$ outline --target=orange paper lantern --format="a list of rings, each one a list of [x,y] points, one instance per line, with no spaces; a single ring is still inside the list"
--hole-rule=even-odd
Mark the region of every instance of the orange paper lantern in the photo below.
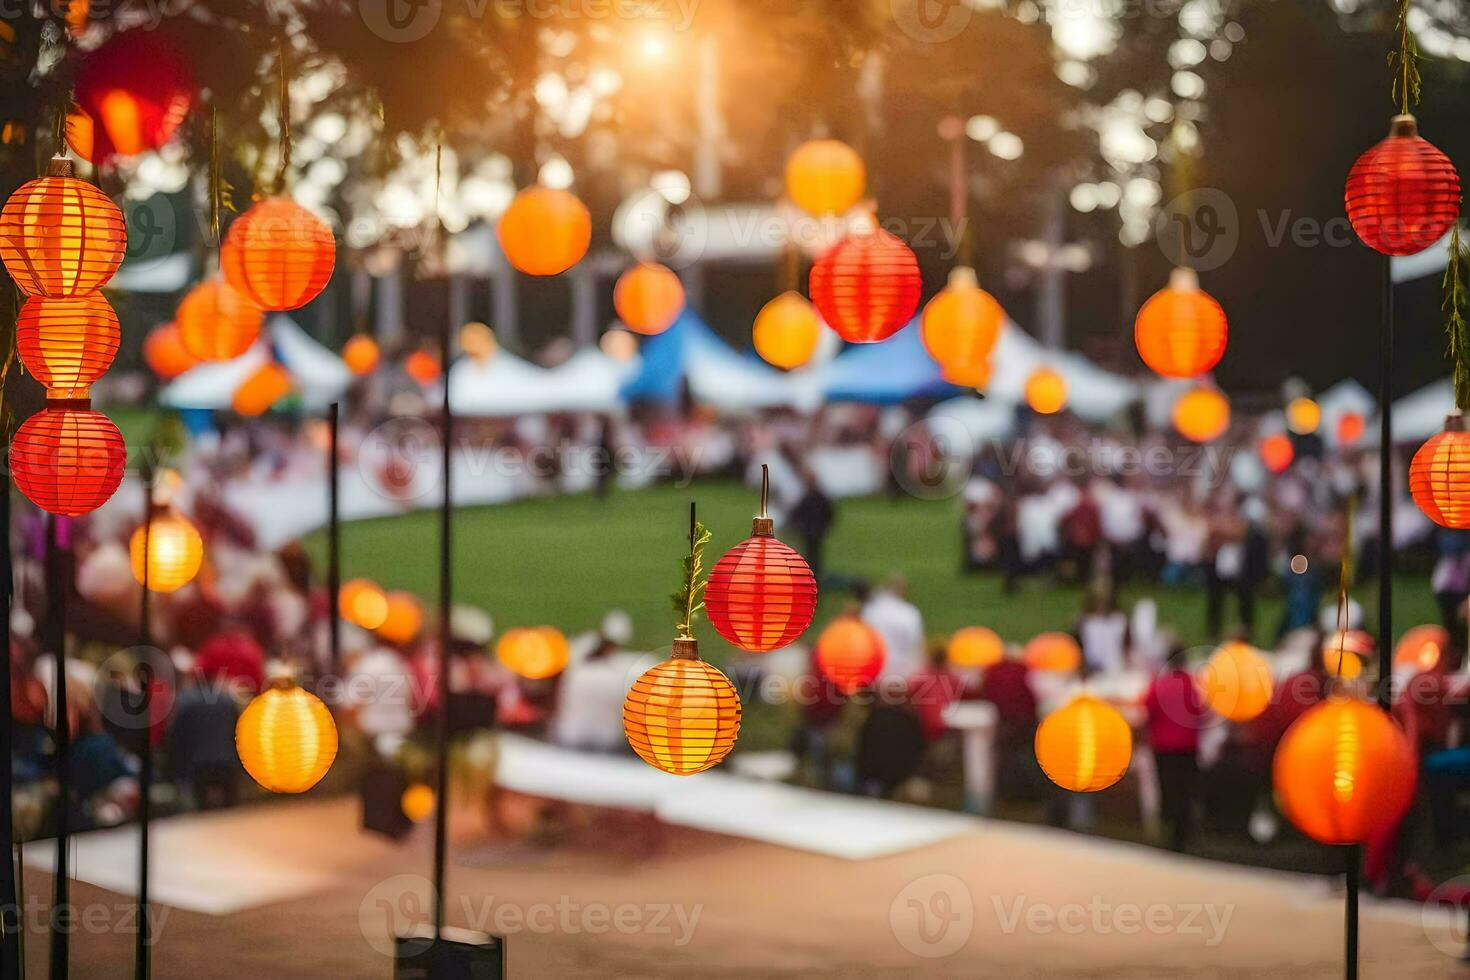
[[[263,365],[240,385],[232,397],[232,410],[245,417],[256,417],[267,411],[280,399],[287,395],[293,387],[291,375],[280,363],[272,361]]]
[[[404,371],[417,383],[424,386],[430,385],[440,377],[440,366],[438,358],[425,350],[416,350],[408,355],[404,362]]]
[[[925,307],[921,320],[921,334],[923,342],[930,355],[946,370],[959,372],[984,367],[988,374],[988,362],[1004,321],[1005,312],[993,296],[979,287],[974,269],[958,267],[951,271],[948,283]]]
[[[1135,344],[1146,365],[1161,376],[1175,378],[1190,378],[1206,373],[1216,366],[1224,354],[1228,338],[1227,318],[1219,303],[1199,288],[1198,278],[1192,269],[1178,268],[1171,273],[1169,285],[1152,296],[1140,310],[1135,323]]]
[[[386,594],[387,612],[383,622],[376,631],[380,637],[396,645],[402,646],[411,642],[417,637],[423,626],[424,616],[421,604],[412,594],[402,591],[393,591]]]
[[[162,511],[146,525],[140,525],[131,536],[129,546],[130,560],[135,580],[157,593],[172,593],[192,581],[198,573],[202,564],[204,547],[202,538],[193,524],[181,515],[170,511]]]
[[[286,198],[272,198],[258,202],[232,223],[220,249],[220,264],[226,281],[262,310],[281,311],[296,309],[316,298],[328,284],[335,266],[336,244],[330,228],[313,213]]]
[[[1061,632],[1045,632],[1035,637],[1027,643],[1023,650],[1023,659],[1027,666],[1034,670],[1064,673],[1075,673],[1081,665],[1081,649],[1077,642],[1071,635]]]
[[[906,325],[913,316],[920,296],[921,282],[917,259],[906,243],[882,229],[859,230],[845,237],[816,260],[810,274],[809,284],[812,301],[826,323],[845,340],[854,343],[873,343],[885,340]]]
[[[957,631],[951,638],[947,648],[947,659],[951,666],[967,668],[982,668],[992,666],[1002,660],[1004,655],[1004,645],[1000,637],[994,631],[984,627],[967,627]]]
[[[989,385],[993,372],[993,363],[987,360],[977,364],[956,366],[941,365],[941,376],[944,381],[957,387],[972,388],[983,392]]]
[[[1419,509],[1435,523],[1449,529],[1470,529],[1470,433],[1465,432],[1462,418],[1457,411],[1447,419],[1445,430],[1426,441],[1412,458],[1409,470],[1410,493]]]
[[[566,668],[569,660],[569,646],[564,635],[550,626],[508,630],[496,644],[496,656],[501,664],[518,676],[531,680],[542,680],[556,676]]]
[[[1405,735],[1383,710],[1362,700],[1334,697],[1310,708],[1290,726],[1278,746],[1273,763],[1273,780],[1277,800],[1286,816],[1303,832],[1320,843],[1338,845],[1361,843],[1376,836],[1401,818],[1413,800],[1417,771],[1414,751]]]
[[[1206,704],[1218,715],[1232,722],[1246,722],[1258,716],[1268,707],[1274,685],[1269,664],[1259,651],[1242,642],[1231,642],[1222,646],[1210,656],[1199,676],[1200,693]]]
[[[227,361],[240,356],[254,344],[260,332],[264,317],[260,308],[225,281],[216,278],[193,288],[180,303],[176,315],[180,338],[186,351],[202,361]]]
[[[1299,435],[1309,435],[1316,432],[1321,422],[1321,409],[1318,403],[1311,398],[1301,397],[1289,402],[1285,410],[1285,416],[1288,429],[1293,433]]]
[[[885,646],[881,635],[856,616],[844,615],[833,620],[819,636],[816,648],[817,669],[843,694],[851,694],[870,684],[881,672],[886,656]]]
[[[1458,217],[1461,199],[1460,179],[1449,157],[1418,135],[1417,122],[1411,114],[1394,117],[1388,137],[1364,153],[1354,164],[1348,176],[1345,191],[1345,206],[1351,225],[1363,242],[1380,253],[1397,256],[1417,254],[1437,243]]]
[[[91,385],[105,372],[114,359],[120,343],[120,329],[116,313],[101,293],[93,292],[70,298],[30,297],[23,306],[17,322],[17,345],[20,358],[36,380],[48,389],[51,397],[86,398]]]
[[[480,322],[469,322],[462,327],[459,334],[459,344],[461,349],[471,360],[480,365],[488,364],[499,351],[498,343],[494,333],[487,324]]]
[[[162,380],[167,381],[185,373],[202,362],[184,346],[180,330],[174,321],[159,325],[149,332],[144,342],[143,351],[144,360],[152,371]]]
[[[1098,792],[1116,784],[1126,772],[1131,761],[1132,731],[1116,707],[1084,693],[1046,717],[1037,728],[1034,740],[1034,751],[1040,766],[1051,781],[1066,790],[1082,793]]]
[[[1323,666],[1330,675],[1347,680],[1354,679],[1361,675],[1366,661],[1374,652],[1375,646],[1373,638],[1363,630],[1335,630],[1324,640],[1322,651]]]
[[[107,416],[87,408],[70,406],[64,403],[49,405],[25,421],[16,432],[11,445],[10,462],[14,482],[35,505],[52,514],[74,517],[89,513],[109,500],[120,484],[128,455],[121,433]]]
[[[591,217],[585,205],[573,194],[565,190],[534,186],[519,191],[497,224],[497,236],[506,257],[514,268],[529,275],[550,276],[566,271],[582,259],[591,243]]]
[[[711,569],[705,595],[705,608],[711,624],[724,639],[741,649],[753,652],[767,652],[789,645],[809,627],[817,603],[817,583],[807,562],[800,554],[774,537],[770,518],[756,518],[751,537],[724,554]]]
[[[1431,672],[1440,664],[1443,654],[1450,644],[1449,634],[1442,626],[1430,624],[1413,627],[1404,634],[1395,649],[1394,662],[1396,666],[1408,667],[1417,672]]]
[[[697,644],[692,639],[677,639],[672,657],[649,669],[636,680],[625,699],[623,714],[625,734],[631,747],[647,764],[673,775],[691,775],[715,766],[729,754],[738,735],[741,717],[741,703],[735,688],[720,670],[698,658]]]
[[[317,784],[328,772],[337,754],[338,733],[330,712],[321,700],[290,681],[278,681],[249,703],[241,714],[236,726],[236,749],[242,764],[251,777],[265,789],[278,794],[296,794],[305,792]]]
[[[350,338],[344,345],[342,352],[343,360],[354,375],[365,376],[376,370],[380,360],[380,349],[375,340],[366,334],[357,334]]]
[[[664,266],[656,263],[641,263],[624,272],[617,281],[614,291],[614,306],[619,317],[627,328],[642,335],[656,335],[668,329],[675,321],[685,306],[685,291],[677,275]]]
[[[410,786],[403,792],[400,801],[402,811],[406,818],[414,823],[422,823],[433,815],[436,803],[435,791],[426,784],[419,783]]]
[[[1224,395],[1212,388],[1200,387],[1186,392],[1176,401],[1172,413],[1173,424],[1181,436],[1194,442],[1201,443],[1212,441],[1225,433],[1230,423],[1230,405]]]
[[[126,246],[126,230],[122,214],[114,202],[90,183],[74,178],[71,161],[53,159],[47,176],[25,183],[11,195],[0,212],[0,258],[19,288],[28,295],[58,298],[79,296],[96,290],[112,278],[122,260]]]
[[[861,200],[865,189],[866,175],[864,163],[856,151],[841,141],[829,139],[807,141],[797,148],[788,159],[785,172],[787,196],[802,209],[815,216],[845,213]]]
[[[367,579],[357,578],[341,584],[338,597],[338,609],[342,618],[363,629],[377,630],[387,619],[389,610],[387,596],[379,586]]]
[[[754,321],[752,336],[755,349],[764,360],[776,367],[789,370],[802,366],[810,360],[816,350],[822,325],[814,308],[801,294],[789,290],[765,304]]]
[[[1281,474],[1290,466],[1294,458],[1295,449],[1290,437],[1280,432],[1263,438],[1258,445],[1258,452],[1266,468],[1274,474]]]
[[[1027,404],[1036,413],[1046,415],[1055,414],[1065,407],[1068,395],[1067,383],[1059,373],[1049,367],[1042,367],[1032,373],[1026,381],[1024,393]]]

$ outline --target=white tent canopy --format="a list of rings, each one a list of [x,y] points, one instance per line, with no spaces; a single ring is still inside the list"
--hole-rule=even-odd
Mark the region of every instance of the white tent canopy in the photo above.
[[[351,373],[341,358],[314,340],[288,316],[277,314],[270,319],[260,339],[241,356],[229,361],[201,364],[177,378],[163,389],[159,399],[161,404],[176,408],[227,410],[239,386],[271,359],[267,344],[273,344],[282,364],[287,368],[307,410],[320,411],[339,399],[351,381]]]
[[[1423,441],[1443,429],[1446,417],[1455,407],[1452,379],[1446,378],[1426,386],[1398,400],[1393,403],[1393,419],[1394,441],[1398,443]]]
[[[993,399],[1014,404],[1023,401],[1026,381],[1036,369],[1049,366],[1064,378],[1068,387],[1067,409],[1087,422],[1103,422],[1143,395],[1139,382],[1113,374],[1098,367],[1083,355],[1073,352],[1049,350],[1011,321],[1007,321],[996,343],[992,356],[992,380],[986,394]]]
[[[638,370],[638,361],[618,362],[593,349],[583,349],[555,369],[543,369],[502,350],[484,364],[463,357],[453,364],[449,373],[451,407],[458,416],[503,417],[545,412],[615,412],[621,406],[620,391],[626,379]]]

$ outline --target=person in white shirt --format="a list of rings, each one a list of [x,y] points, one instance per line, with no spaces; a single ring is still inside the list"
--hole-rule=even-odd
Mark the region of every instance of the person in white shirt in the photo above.
[[[895,575],[865,598],[859,617],[881,635],[884,641],[886,654],[881,678],[897,677],[905,679],[924,668],[926,639],[921,611],[906,599],[907,584],[901,575]]]

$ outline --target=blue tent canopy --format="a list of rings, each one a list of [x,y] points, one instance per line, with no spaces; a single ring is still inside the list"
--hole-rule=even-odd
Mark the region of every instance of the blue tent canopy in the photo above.
[[[670,403],[678,400],[691,356],[701,347],[726,347],[698,315],[686,306],[672,326],[662,333],[646,339],[640,348],[641,367],[637,374],[624,384],[621,394],[624,399]]]
[[[831,401],[854,401],[879,404],[893,404],[923,396],[950,397],[962,390],[943,380],[940,367],[923,346],[917,319],[881,344],[850,345],[828,365],[824,378],[824,395]]]

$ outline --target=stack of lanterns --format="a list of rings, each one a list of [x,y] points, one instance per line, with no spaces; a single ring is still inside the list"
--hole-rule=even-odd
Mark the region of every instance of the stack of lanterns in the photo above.
[[[127,243],[123,216],[115,204],[95,187],[74,177],[71,162],[56,158],[45,176],[22,185],[0,211],[0,259],[27,299],[19,320],[17,345],[26,368],[47,387],[46,407],[21,425],[11,446],[11,466],[16,485],[40,508],[56,515],[79,516],[95,509],[111,497],[121,482],[127,452],[120,432],[106,416],[90,409],[90,386],[108,369],[118,349],[120,337],[116,315],[98,291],[116,273]]]
[[[999,336],[1005,315],[1004,310],[992,295],[980,288],[974,270],[967,267],[958,267],[951,271],[948,283],[925,307],[921,320],[921,336],[926,349],[942,368],[947,379],[970,387],[982,387],[988,382],[991,353]]]

